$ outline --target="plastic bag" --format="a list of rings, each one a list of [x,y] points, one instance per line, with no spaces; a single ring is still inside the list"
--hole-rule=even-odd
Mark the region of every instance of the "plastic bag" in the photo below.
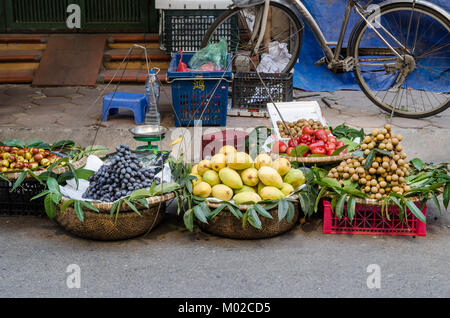
[[[199,70],[204,64],[212,63],[222,69],[227,69],[227,47],[228,47],[226,38],[221,38],[219,43],[210,44],[204,48],[200,50],[194,54],[189,62],[190,68]]]

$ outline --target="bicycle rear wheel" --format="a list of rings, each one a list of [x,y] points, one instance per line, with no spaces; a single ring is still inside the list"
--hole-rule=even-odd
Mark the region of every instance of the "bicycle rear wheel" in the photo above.
[[[229,10],[220,15],[210,27],[204,36],[201,48],[205,47],[210,43],[218,42],[224,35],[227,39],[230,52],[234,54],[238,53],[250,56],[255,63],[261,60],[263,54],[268,52],[269,47],[262,42],[254,54],[254,50],[258,38],[259,32],[252,38],[253,30],[258,28],[257,16],[259,11],[262,12],[264,5],[260,5],[248,8],[237,8]],[[272,15],[272,21],[270,29],[270,43],[278,42],[281,43],[281,47],[286,47],[288,53],[282,62],[279,73],[289,73],[297,61],[301,49],[303,32],[303,24],[298,20],[293,12],[285,6],[277,3],[271,2],[269,7]]]
[[[372,28],[364,22],[359,24],[353,38],[352,48],[355,61],[354,73],[357,81],[363,91],[377,106],[386,111],[402,117],[413,118],[422,118],[434,115],[447,109],[450,105],[450,21],[442,14],[428,7],[418,4],[399,3],[385,6],[368,18],[369,22],[373,23],[376,29],[389,44],[391,48],[378,37]]]

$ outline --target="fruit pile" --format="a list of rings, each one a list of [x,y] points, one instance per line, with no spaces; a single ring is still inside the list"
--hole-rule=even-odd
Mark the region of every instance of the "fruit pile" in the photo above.
[[[22,148],[6,146],[0,146],[0,171],[2,173],[15,171],[38,170],[49,166],[61,158],[48,150],[36,148],[37,147],[27,148]],[[66,164],[63,161],[61,164],[62,165]]]
[[[117,150],[116,154],[110,158],[110,163],[102,165],[99,170],[87,180],[90,182],[88,190],[83,194],[83,198],[102,201],[103,202],[112,202],[130,194],[136,190],[150,187],[154,180],[158,185],[161,181],[155,175],[161,171],[162,167],[158,166],[151,168],[144,169],[136,155],[132,153],[129,147],[125,145],[121,145],[115,149]]]
[[[268,154],[261,154],[256,157],[254,161],[249,155],[243,152],[237,152],[234,147],[228,145],[221,148],[218,154],[214,155],[210,160],[203,160],[192,168],[191,175],[198,179],[192,181],[193,187],[193,194],[205,198],[211,196],[226,202],[233,199],[236,204],[256,203],[262,200],[276,200],[281,199],[290,194],[300,186],[305,183],[305,177],[300,170],[291,168],[290,162],[284,158],[280,158],[274,161]]]
[[[303,128],[307,126],[311,128],[315,131],[321,129],[325,130],[328,128],[323,126],[321,122],[312,120],[312,119],[307,120],[305,119],[301,119],[295,122],[286,122],[286,126],[284,125],[282,121],[277,121],[277,124],[280,135],[281,138],[285,138],[300,137],[303,133]],[[287,125],[288,129],[286,127]]]
[[[336,137],[328,134],[328,130],[323,129],[319,129],[315,130],[309,126],[303,126],[300,137],[294,137],[290,139],[287,146],[283,141],[276,141],[273,146],[272,151],[274,153],[286,153],[287,155],[291,155],[292,151],[298,146],[304,145],[308,151],[303,152],[303,157],[307,157],[313,154],[316,155],[324,155],[331,156],[335,150],[345,145],[343,141],[338,141]],[[294,152],[295,157],[301,155]],[[345,149],[340,153],[345,153],[347,149]]]
[[[392,134],[391,127],[388,123],[383,129],[374,129],[371,135],[365,137],[361,145],[361,149],[366,157],[360,157],[341,162],[339,166],[330,170],[328,176],[337,180],[342,184],[345,180],[349,180],[353,182],[358,182],[360,190],[368,195],[373,199],[380,199],[387,196],[391,191],[400,194],[410,190],[410,187],[406,185],[406,181],[405,177],[409,176],[409,166],[406,160],[406,155],[402,152],[403,148],[400,144],[403,136]]]

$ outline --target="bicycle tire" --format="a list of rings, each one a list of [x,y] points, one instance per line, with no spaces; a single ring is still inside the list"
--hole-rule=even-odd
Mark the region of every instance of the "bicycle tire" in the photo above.
[[[289,62],[281,73],[289,73],[297,62],[301,49],[302,45],[303,33],[304,27],[302,23],[291,10],[287,6],[274,2],[270,2],[270,6],[281,10],[287,14],[291,17],[292,22],[294,22],[296,27],[299,31],[299,35],[298,46],[295,53],[291,52],[290,53],[292,56]],[[209,43],[209,41],[213,34],[220,24],[221,24],[236,13],[238,11],[244,10],[249,8],[235,8],[226,11],[216,18],[216,20],[210,26],[204,36],[201,44],[201,48],[206,47]]]
[[[382,103],[373,96],[366,86],[364,79],[356,66],[355,66],[353,70],[356,81],[364,93],[376,106],[385,111],[401,117],[416,119],[424,118],[432,116],[442,112],[450,107],[450,99],[445,103],[435,109],[429,111],[417,113],[398,110],[393,110],[392,106]],[[358,46],[358,41],[360,41],[363,33],[366,29],[366,22],[362,20],[356,24],[352,32],[354,35],[351,39],[352,41],[350,50],[352,55],[356,61]],[[444,23],[450,28],[450,21],[439,12],[427,6],[416,3],[414,9],[419,9],[425,11],[433,18],[439,20]],[[402,3],[395,3],[380,7],[380,17],[386,12],[389,12],[393,9],[413,10],[413,4],[404,2]]]

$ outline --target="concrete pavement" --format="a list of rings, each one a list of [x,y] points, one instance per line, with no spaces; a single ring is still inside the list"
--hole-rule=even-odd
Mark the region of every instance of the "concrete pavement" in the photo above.
[[[164,223],[147,236],[120,242],[100,242],[84,240],[68,234],[53,222],[44,218],[22,217],[0,217],[0,296],[5,297],[450,297],[450,276],[448,272],[450,240],[450,215],[445,211],[442,217],[430,201],[427,219],[427,237],[417,237],[324,235],[319,217],[282,236],[266,240],[248,241],[229,240],[201,233],[188,233],[178,231],[183,222],[175,216],[175,210],[172,204]],[[33,137],[52,141],[69,138],[84,146],[92,143],[100,110],[99,102],[93,103],[102,88],[56,88],[42,89],[21,85],[0,86],[0,140],[14,138],[23,140]],[[450,155],[447,145],[450,129],[450,110],[422,121],[396,118],[392,121],[394,131],[404,136],[403,145],[409,159],[418,156],[428,161],[449,161]],[[333,93],[323,93],[317,99],[330,95],[338,101],[331,109],[321,102],[322,109],[329,123],[333,126],[346,122],[350,125],[367,129],[379,127],[387,121],[386,117],[359,92],[340,91]],[[121,143],[136,144],[127,130],[134,124],[128,115],[121,115],[101,125],[96,142],[111,147]],[[66,268],[71,264],[78,264],[81,270],[81,289],[68,289]],[[381,289],[369,289],[365,283],[369,275],[366,268],[371,264],[379,264],[381,272]],[[170,88],[165,86],[162,97],[163,125],[174,127],[170,104]],[[228,127],[245,127],[271,123],[266,119],[228,117]],[[142,86],[125,86],[122,91],[142,91]],[[174,133],[163,142],[162,147],[168,149],[169,142],[178,136]]]

